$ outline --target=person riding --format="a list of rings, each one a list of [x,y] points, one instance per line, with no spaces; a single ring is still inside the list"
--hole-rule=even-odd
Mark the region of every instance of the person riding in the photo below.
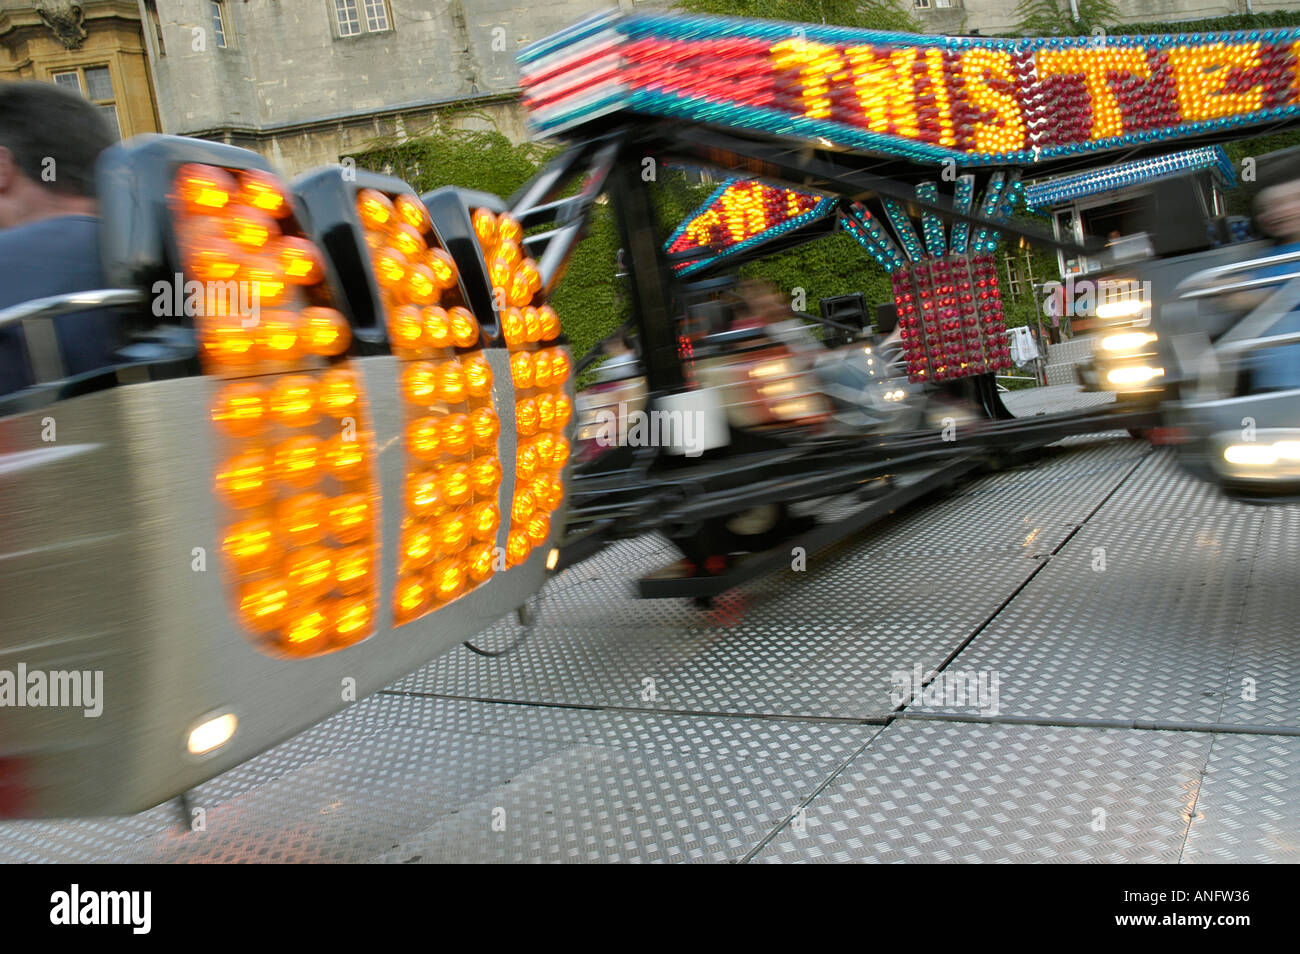
[[[75,93],[40,82],[0,82],[0,309],[45,297],[105,287],[100,259],[94,173],[97,157],[117,139],[99,108]],[[63,315],[53,320],[57,347],[36,356],[42,342],[28,340],[22,324],[0,327],[0,396],[37,384],[32,365],[35,357],[71,376],[112,366],[118,342],[113,312],[100,310]]]

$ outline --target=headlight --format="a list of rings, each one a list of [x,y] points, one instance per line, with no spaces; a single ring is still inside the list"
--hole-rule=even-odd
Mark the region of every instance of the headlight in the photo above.
[[[1117,301],[1108,302],[1097,305],[1096,310],[1096,317],[1103,320],[1109,320],[1135,317],[1143,312],[1145,305],[1141,299],[1133,298]]]
[[[1144,365],[1115,368],[1107,372],[1107,381],[1113,385],[1126,386],[1143,385],[1158,377],[1163,376],[1165,372],[1163,368],[1155,368]]]
[[[1126,332],[1109,335],[1100,339],[1100,348],[1105,351],[1116,352],[1135,351],[1150,342],[1157,340],[1157,335],[1144,332]]]

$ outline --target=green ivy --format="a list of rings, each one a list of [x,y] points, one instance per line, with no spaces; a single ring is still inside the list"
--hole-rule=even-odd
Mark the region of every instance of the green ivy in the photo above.
[[[899,32],[921,32],[921,26],[902,3],[895,0],[755,0],[678,0],[674,7],[680,12],[717,15],[741,18],[770,19],[796,23],[823,24]]]

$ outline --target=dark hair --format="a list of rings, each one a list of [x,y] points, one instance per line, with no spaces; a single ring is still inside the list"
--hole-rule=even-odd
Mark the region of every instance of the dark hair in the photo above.
[[[9,149],[23,174],[38,184],[60,194],[89,197],[95,195],[94,170],[96,159],[116,138],[99,108],[76,93],[46,83],[26,82],[0,82],[0,146]],[[53,158],[54,177],[48,181],[41,175]]]
[[[1294,147],[1261,156],[1258,163],[1256,190],[1259,191],[1300,179],[1300,149]]]

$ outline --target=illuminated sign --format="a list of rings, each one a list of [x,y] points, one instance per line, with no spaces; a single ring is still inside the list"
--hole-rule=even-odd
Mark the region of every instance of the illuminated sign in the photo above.
[[[707,17],[605,14],[525,49],[519,58],[525,102],[537,131],[550,134],[616,111],[684,118],[714,125],[824,141],[830,145],[927,161],[957,160],[961,165],[1022,164],[1218,132],[1300,116],[1297,59],[1300,29],[1150,36],[996,38],[927,36]]]
[[[751,180],[730,179],[724,183],[673,232],[665,246],[670,255],[680,255],[699,250],[709,250],[714,254],[673,263],[678,274],[689,274],[728,256],[733,255],[805,225],[834,211],[836,199],[790,189],[770,186]]]

